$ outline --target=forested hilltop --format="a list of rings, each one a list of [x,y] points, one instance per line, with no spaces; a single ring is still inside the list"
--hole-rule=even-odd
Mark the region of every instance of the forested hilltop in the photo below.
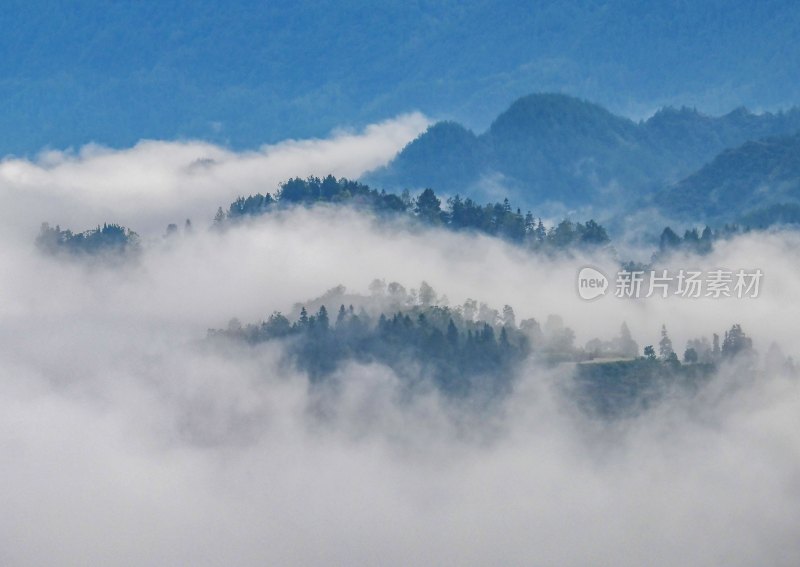
[[[414,197],[406,189],[400,194],[374,189],[363,183],[329,175],[324,178],[312,177],[305,179],[295,178],[281,184],[274,196],[270,193],[240,197],[230,204],[227,209],[219,208],[214,219],[214,226],[222,230],[229,224],[295,206],[313,206],[319,204],[344,205],[385,218],[401,218],[427,226],[444,228],[455,231],[475,232],[504,239],[537,252],[566,254],[571,250],[595,251],[606,248],[614,252],[607,229],[592,219],[585,222],[575,222],[567,218],[548,227],[528,210],[524,215],[519,207],[514,208],[507,197],[504,201],[481,205],[469,197],[463,198],[458,194],[444,201],[429,187]],[[681,236],[668,226],[653,241],[655,249],[651,259],[657,261],[674,252],[681,251],[701,255],[711,253],[714,243],[750,231],[750,225],[726,224],[714,229],[709,226],[685,229]]]
[[[370,295],[347,294],[341,285],[321,297],[295,306],[292,314],[273,313],[260,322],[244,325],[234,318],[225,329],[211,329],[208,333],[209,341],[231,340],[253,346],[277,342],[286,347],[287,359],[315,385],[338,377],[337,371],[349,362],[382,364],[392,369],[411,391],[431,385],[449,397],[493,399],[509,393],[525,360],[541,365],[577,364],[574,382],[570,383],[584,408],[614,417],[655,404],[668,389],[678,387],[690,392],[700,389],[722,362],[734,360],[750,368],[758,361],[752,342],[739,325],[734,325],[721,337],[716,335],[689,340],[680,356],[663,325],[659,343],[640,348],[623,322],[618,337],[590,340],[583,347],[575,344],[575,333],[556,315],[550,315],[541,323],[532,317],[518,321],[512,307],[506,304],[500,311],[468,298],[462,305],[450,306],[425,281],[416,289],[408,290],[397,282],[373,281]],[[776,351],[769,351],[767,363],[793,369],[793,362]]]
[[[430,187],[413,198],[407,190],[399,194],[379,191],[359,182],[329,175],[325,178],[311,177],[305,179],[295,178],[282,183],[274,196],[269,193],[237,198],[225,211],[220,206],[214,219],[216,228],[223,228],[226,222],[234,222],[289,207],[321,204],[346,205],[381,216],[409,219],[427,226],[447,228],[456,231],[472,231],[498,237],[540,250],[564,250],[575,247],[592,248],[608,245],[610,241],[607,230],[592,219],[582,223],[565,219],[556,225],[546,228],[541,218],[537,218],[528,210],[524,215],[519,207],[514,209],[509,200],[481,205],[469,197],[463,198],[457,194],[443,202]]]
[[[346,364],[379,364],[391,369],[410,390],[434,387],[451,400],[501,399],[512,390],[523,366],[577,365],[569,386],[585,410],[616,417],[651,406],[676,387],[691,392],[701,388],[722,362],[736,360],[746,367],[757,361],[752,342],[739,325],[733,325],[724,335],[692,340],[681,350],[674,348],[664,327],[658,345],[639,346],[623,322],[616,337],[592,339],[583,346],[575,344],[575,335],[557,315],[549,315],[541,322],[531,317],[518,322],[512,306],[506,305],[499,311],[471,299],[453,308],[426,283],[409,291],[397,282],[373,281],[370,296],[348,295],[343,288],[335,288],[322,297],[299,305],[288,315],[276,312],[261,321],[247,324],[234,320],[224,329],[209,330],[208,341],[220,344],[240,344],[255,348],[262,344],[279,343],[288,360],[315,385],[337,380]],[[336,214],[341,205],[379,218],[401,219],[399,230],[420,226],[481,233],[528,248],[534,253],[567,254],[578,249],[589,253],[608,249],[611,243],[604,228],[591,219],[583,223],[566,220],[546,228],[542,220],[512,207],[509,201],[480,205],[470,198],[452,197],[444,204],[432,189],[425,189],[414,198],[406,191],[399,195],[373,189],[359,182],[331,177],[288,180],[273,194],[242,197],[217,212],[210,229],[221,235],[245,221],[299,207],[320,207],[321,214]],[[71,258],[125,258],[142,250],[138,234],[120,225],[108,224],[80,233],[43,223],[36,243],[42,251]],[[738,226],[727,226],[722,229],[686,230],[682,237],[668,227],[663,230],[654,262],[676,251],[707,254],[717,239],[742,232]],[[779,352],[772,357],[781,367],[794,368]],[[179,232],[177,224],[168,225],[164,238],[174,238]],[[191,221],[185,221],[184,235],[191,231]]]
[[[96,255],[119,256],[133,254],[140,251],[140,242],[139,235],[130,229],[117,224],[105,223],[97,228],[75,233],[68,229],[63,229],[58,225],[52,227],[47,223],[42,223],[36,242],[37,246],[42,250],[52,254],[63,252],[75,255]]]
[[[337,179],[329,175],[325,177],[293,178],[281,184],[276,192],[236,198],[226,209],[219,207],[211,225],[214,230],[225,230],[242,221],[295,207],[330,206],[345,206],[383,219],[404,220],[416,225],[483,234],[505,240],[537,253],[565,255],[575,251],[594,252],[603,249],[615,254],[607,229],[592,219],[582,223],[567,218],[548,226],[530,211],[523,214],[519,207],[514,208],[507,198],[502,202],[480,204],[468,197],[464,198],[457,194],[443,202],[433,189],[425,189],[414,197],[406,190],[399,194],[371,188],[365,184],[344,178]],[[72,255],[130,255],[141,250],[141,242],[137,233],[128,228],[108,223],[83,232],[76,232],[43,222],[37,241],[38,248],[48,253],[66,252]],[[712,251],[715,242],[751,230],[748,225],[726,224],[716,229],[710,227],[685,229],[682,236],[666,226],[658,238],[653,237],[654,252],[651,259],[654,263],[676,250],[702,255]],[[168,238],[179,233],[178,224],[167,225],[164,237]],[[183,231],[192,232],[192,222],[186,218]],[[785,216],[792,209],[782,209]],[[620,260],[622,266],[632,262]]]

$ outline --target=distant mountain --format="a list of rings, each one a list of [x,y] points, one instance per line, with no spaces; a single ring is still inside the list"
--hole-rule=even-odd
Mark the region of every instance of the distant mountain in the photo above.
[[[401,1],[382,0],[366,3],[352,0],[221,0],[148,2],[4,0],[0,50],[0,154],[33,154],[45,147],[65,148],[93,141],[118,147],[131,145],[143,138],[204,138],[235,148],[251,148],[285,139],[324,136],[339,126],[357,127],[412,110],[455,120],[475,130],[485,131],[496,113],[522,94],[539,91],[571,92],[628,115],[641,116],[664,104],[689,103],[715,114],[744,103],[770,109],[800,100],[800,83],[794,78],[800,65],[800,12],[791,0],[713,0],[697,2],[542,0],[535,2],[489,2],[482,0]]]
[[[762,227],[778,223],[799,222],[798,207],[800,203],[800,133],[790,136],[768,138],[757,141],[750,141],[736,148],[724,151],[709,163],[690,176],[658,193],[654,201],[666,212],[686,218],[700,218],[711,221],[737,221],[751,226]]]
[[[389,185],[393,188],[418,187],[460,187],[472,184],[491,163],[487,144],[472,132],[456,122],[438,122],[430,127],[424,134],[407,145],[395,162],[397,166],[383,171],[376,175],[383,181],[382,185]]]
[[[636,200],[689,175],[724,149],[737,146],[748,140],[797,132],[800,128],[800,108],[788,112],[755,114],[741,108],[721,117],[710,117],[688,108],[664,108],[646,121],[637,123],[613,114],[599,105],[561,94],[534,94],[517,100],[493,122],[487,131],[478,135],[453,122],[437,123],[410,144],[387,166],[364,177],[368,182],[393,189],[431,187],[439,191],[482,197],[493,197],[498,188],[530,206],[549,201],[572,206],[608,204],[613,199]]]

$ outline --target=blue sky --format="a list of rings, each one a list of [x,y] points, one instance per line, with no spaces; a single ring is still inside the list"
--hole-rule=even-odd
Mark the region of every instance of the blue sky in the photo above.
[[[171,139],[198,138],[242,149],[291,137],[323,136],[336,126],[359,126],[415,109],[437,118],[453,118],[480,130],[515,98],[536,91],[560,91],[586,98],[633,117],[642,117],[663,104],[685,104],[718,114],[742,104],[754,109],[788,107],[800,101],[800,86],[794,77],[800,66],[800,10],[788,1],[707,2],[583,1],[504,3],[479,1],[397,2],[256,2],[245,0],[190,2],[46,2],[10,0],[0,14],[0,154],[29,155],[45,147],[64,148],[92,141],[117,147],[128,146],[143,138]]]

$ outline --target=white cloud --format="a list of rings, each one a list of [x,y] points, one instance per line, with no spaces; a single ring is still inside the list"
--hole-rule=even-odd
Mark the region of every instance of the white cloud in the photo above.
[[[523,367],[518,388],[501,411],[485,414],[458,411],[433,394],[404,405],[396,402],[397,377],[381,366],[352,364],[341,369],[342,391],[329,399],[308,388],[307,379],[281,362],[281,347],[212,349],[198,343],[208,327],[223,326],[232,315],[251,322],[341,284],[362,293],[376,276],[414,287],[425,279],[455,304],[469,297],[515,308],[517,319],[560,313],[582,340],[615,334],[624,319],[641,345],[657,341],[661,322],[666,323],[680,351],[685,340],[741,323],[763,353],[772,339],[796,355],[799,306],[793,295],[800,272],[799,236],[791,233],[752,234],[722,245],[706,260],[674,258],[673,263],[763,269],[762,297],[747,301],[580,300],[574,286],[578,268],[590,262],[610,273],[614,260],[601,257],[556,261],[533,257],[495,239],[429,230],[405,230],[342,210],[297,210],[261,218],[219,234],[197,226],[193,234],[149,243],[138,263],[112,270],[38,255],[30,243],[38,223],[61,211],[75,229],[104,219],[88,220],[106,209],[134,228],[155,227],[188,215],[182,205],[195,180],[203,216],[241,191],[231,186],[312,173],[323,167],[350,176],[391,154],[418,126],[395,124],[325,142],[289,143],[247,156],[196,144],[145,143],[122,152],[87,148],[78,156],[48,155],[35,162],[5,161],[0,170],[6,205],[0,239],[0,479],[0,563],[11,565],[331,565],[487,565],[798,565],[800,552],[796,536],[800,523],[800,387],[796,378],[769,375],[736,387],[735,372],[725,370],[705,395],[686,399],[679,396],[644,414],[614,423],[588,418],[558,392],[570,368]],[[188,167],[198,156],[215,159],[217,165]],[[321,417],[309,410],[321,404],[332,410]]]
[[[116,150],[90,145],[75,152],[52,151],[44,153],[35,161],[10,158],[0,162],[0,192],[12,206],[4,211],[3,220],[19,225],[20,220],[37,225],[43,220],[83,230],[107,221],[122,223],[145,233],[160,231],[170,222],[182,222],[187,216],[204,225],[210,221],[219,205],[225,207],[238,196],[276,191],[279,183],[291,177],[330,174],[352,178],[386,163],[427,126],[427,119],[418,112],[369,126],[360,132],[335,131],[329,139],[291,140],[264,147],[257,151],[237,152],[203,142],[142,141],[132,148]]]

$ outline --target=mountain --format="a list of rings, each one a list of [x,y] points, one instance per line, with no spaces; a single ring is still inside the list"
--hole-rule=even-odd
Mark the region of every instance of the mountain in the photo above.
[[[616,172],[628,168],[619,158],[629,161],[634,157],[642,158],[636,134],[636,125],[627,119],[616,116],[597,105],[562,95],[544,95],[528,96],[518,100],[495,120],[481,139],[488,146],[491,157],[489,167],[523,191],[531,191],[540,200],[552,199],[570,204],[580,204],[592,199],[592,191],[612,183]]]
[[[752,226],[762,227],[781,222],[797,222],[800,218],[797,214],[800,203],[800,133],[792,136],[773,137],[755,141],[749,141],[738,147],[724,151],[706,165],[683,180],[660,191],[655,198],[656,203],[667,213],[682,217],[721,222],[737,221]]]
[[[143,138],[203,138],[238,148],[250,148],[291,137],[325,136],[335,127],[357,127],[413,110],[457,121],[476,131],[486,129],[495,115],[520,95],[536,91],[571,92],[627,115],[641,116],[664,104],[687,103],[714,113],[743,104],[772,109],[800,99],[800,82],[793,78],[800,64],[800,9],[790,0],[709,0],[702,2],[543,0],[535,2],[488,2],[484,0],[377,0],[368,4],[351,0],[211,0],[151,2],[4,0],[0,56],[0,155],[37,152],[46,146],[62,148],[92,141],[117,147],[130,145]]]
[[[434,124],[424,134],[407,145],[402,152],[402,161],[409,166],[384,171],[382,184],[394,187],[408,186],[417,187],[427,186],[434,187],[464,186],[471,184],[491,162],[487,145],[470,130],[457,123],[445,121]]]
[[[411,143],[387,166],[365,176],[366,181],[393,189],[431,187],[439,191],[491,198],[498,189],[529,205],[556,202],[572,207],[586,205],[603,206],[615,199],[638,200],[689,175],[725,149],[761,137],[791,134],[800,130],[800,108],[786,112],[753,114],[742,107],[720,117],[707,116],[693,109],[664,108],[645,121],[638,123],[614,114],[597,104],[562,94],[533,94],[517,100],[480,135],[452,122],[437,123]]]

